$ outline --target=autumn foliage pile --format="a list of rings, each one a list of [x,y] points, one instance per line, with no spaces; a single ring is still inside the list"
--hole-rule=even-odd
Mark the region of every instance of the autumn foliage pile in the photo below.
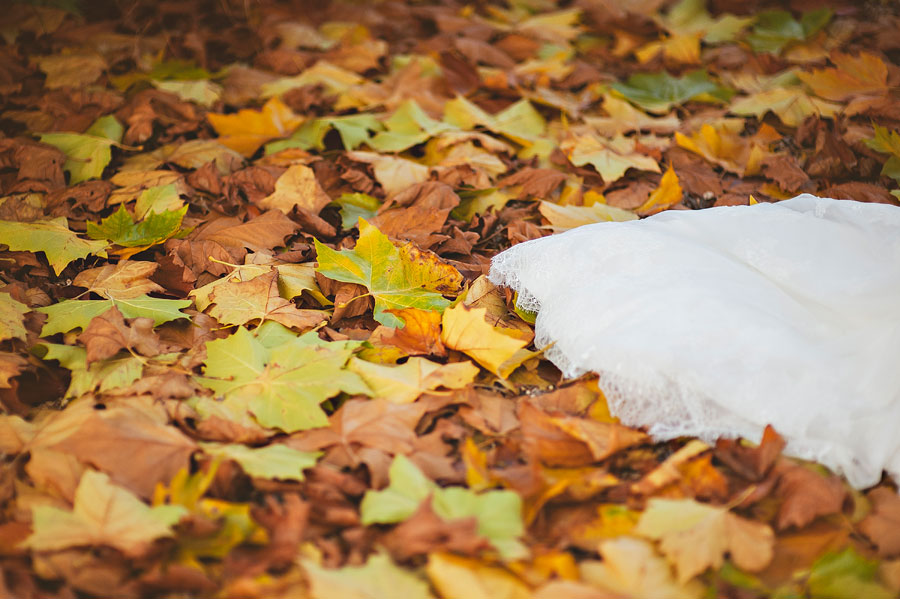
[[[513,244],[593,222],[630,220],[667,210],[777,201],[800,193],[895,204],[900,196],[900,20],[895,3],[876,2],[646,0],[346,2],[263,0],[57,1],[4,4],[0,21],[0,493],[0,598],[149,597],[443,599],[891,598],[900,592],[900,499],[892,480],[860,493],[820,466],[784,457],[778,432],[768,429],[761,443],[683,439],[660,443],[612,418],[594,376],[566,381],[533,344],[534,315],[517,309],[512,294],[485,279],[491,256]]]

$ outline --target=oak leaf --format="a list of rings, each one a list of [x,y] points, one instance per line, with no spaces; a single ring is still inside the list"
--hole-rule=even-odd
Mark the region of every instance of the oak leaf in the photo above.
[[[635,529],[636,534],[660,541],[660,548],[667,558],[674,563],[678,579],[682,584],[711,567],[715,569],[722,565],[725,553],[729,553],[732,561],[740,568],[751,572],[761,570],[769,564],[773,556],[774,534],[769,526],[734,515],[727,508],[698,503],[690,499],[676,500],[654,498],[650,500]]]
[[[392,309],[415,308],[439,311],[451,303],[442,294],[454,294],[459,288],[462,278],[458,271],[432,254],[423,253],[410,244],[398,248],[374,226],[360,219],[360,235],[355,248],[350,250],[335,251],[316,240],[315,244],[319,263],[316,271],[333,280],[364,285],[375,300],[374,319],[382,324],[390,326],[402,325],[401,319],[386,311]]]

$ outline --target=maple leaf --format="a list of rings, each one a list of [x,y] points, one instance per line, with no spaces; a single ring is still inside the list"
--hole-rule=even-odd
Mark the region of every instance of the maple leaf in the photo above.
[[[158,263],[125,260],[115,263],[81,271],[73,280],[72,285],[84,287],[89,291],[110,299],[129,299],[155,292],[163,291],[162,287],[148,278],[158,269]]]
[[[215,391],[225,402],[250,411],[262,426],[290,432],[328,425],[327,417],[318,405],[341,392],[368,394],[369,390],[355,373],[345,370],[344,366],[354,351],[353,346],[319,343],[315,333],[282,341],[271,349],[242,326],[227,338],[206,342],[207,356],[204,377],[197,379],[200,383]]]
[[[471,129],[479,125],[495,133],[502,135],[523,146],[520,156],[524,158],[546,155],[553,149],[542,137],[546,129],[546,121],[527,99],[520,100],[494,115],[489,114],[462,96],[458,96],[445,104],[444,121],[462,129]]]
[[[208,313],[224,325],[241,325],[254,321],[262,322],[268,320],[276,321],[286,326],[300,330],[309,329],[327,320],[327,315],[321,311],[299,309],[290,301],[281,297],[279,290],[279,272],[270,268],[268,273],[262,274],[244,282],[227,282],[214,288],[209,295],[209,301],[213,303]]]
[[[53,551],[71,547],[107,545],[119,549],[128,554],[138,555],[144,552],[154,540],[174,535],[171,528],[187,511],[180,506],[165,506],[149,507],[126,490],[112,484],[106,474],[87,469],[83,475],[76,491],[74,507],[72,511],[41,505],[32,506],[33,522],[33,531],[23,545],[38,551]]]
[[[317,214],[332,201],[318,183],[313,170],[306,165],[298,164],[289,167],[276,181],[274,192],[262,200],[259,204],[262,208],[271,209],[277,209],[284,213],[289,213],[295,206],[299,206],[313,214]]]
[[[382,203],[377,199],[364,193],[345,193],[338,197],[333,203],[340,206],[340,213],[342,221],[342,229],[348,230],[356,226],[359,219],[371,220],[376,214]]]
[[[680,127],[680,120],[672,113],[662,117],[654,117],[633,107],[630,103],[617,97],[612,94],[604,94],[602,107],[609,117],[600,117],[588,116],[584,117],[584,122],[601,135],[611,137],[632,131],[649,131],[661,133],[668,133]]]
[[[332,129],[337,131],[346,150],[354,150],[370,140],[370,132],[377,132],[385,130],[382,124],[374,115],[366,113],[336,117],[326,117],[308,120],[293,134],[287,139],[266,144],[266,153],[273,153],[292,148],[300,148],[306,150],[313,148],[320,150],[325,148],[324,140],[327,133]]]
[[[726,551],[738,567],[750,571],[759,571],[766,567],[773,557],[774,534],[769,526],[733,515],[727,508],[698,503],[690,499],[674,500],[654,498],[650,500],[635,529],[636,534],[661,541],[660,549],[674,563],[680,583],[684,583],[709,568],[721,567]]]
[[[440,339],[442,315],[438,312],[413,308],[398,310],[390,310],[406,324],[401,328],[395,328],[380,326],[369,336],[369,343],[376,344],[390,344],[410,355],[424,354],[442,356],[447,354]]]
[[[449,599],[493,599],[499,597],[506,599],[532,599],[531,591],[527,585],[507,570],[497,567],[487,565],[478,560],[470,559],[447,553],[433,553],[429,555],[426,571],[430,580],[442,597]]]
[[[866,559],[858,554],[851,546],[838,553],[828,553],[820,557],[810,568],[807,584],[811,597],[827,597],[835,599],[854,599],[862,597],[874,599],[890,599],[896,596],[896,592],[888,589],[877,582],[878,570],[877,563]]]
[[[114,305],[107,311],[99,316],[93,318],[78,338],[87,350],[86,359],[87,364],[112,357],[122,349],[135,350],[143,356],[153,356],[159,354],[161,350],[159,340],[153,333],[153,321],[148,318],[136,318],[130,325],[126,325],[121,313]]]
[[[193,290],[189,294],[199,310],[205,310],[213,302],[212,295],[216,290],[242,282],[247,282],[274,272],[277,276],[277,290],[280,296],[286,300],[299,296],[306,291],[323,305],[331,304],[322,294],[315,281],[315,268],[311,263],[301,264],[282,263],[260,254],[252,254],[245,258],[246,264],[233,266],[232,272],[201,287]],[[266,302],[271,289],[266,287]],[[235,295],[234,290],[229,295]]]
[[[348,366],[349,370],[357,373],[372,391],[374,397],[381,397],[393,403],[408,403],[413,401],[425,392],[442,387],[449,389],[460,389],[472,382],[480,370],[468,361],[442,365],[423,358],[411,358],[403,364],[394,366],[381,365],[354,358]]]
[[[400,522],[409,518],[426,498],[432,496],[432,509],[442,519],[449,521],[473,517],[477,520],[477,529],[480,536],[486,537],[504,558],[513,559],[524,557],[528,552],[517,539],[525,532],[521,517],[521,498],[515,492],[502,490],[485,492],[478,494],[461,487],[441,488],[431,481],[403,454],[395,456],[389,471],[390,485],[383,490],[366,492],[360,507],[363,524]]]
[[[28,306],[16,300],[8,293],[4,292],[0,292],[0,342],[9,339],[18,339],[25,340],[27,332],[23,325],[24,315],[31,310]]]
[[[323,568],[310,560],[302,560],[301,563],[309,578],[311,597],[315,599],[333,599],[339,597],[345,597],[349,599],[393,599],[400,597],[411,599],[436,599],[431,593],[427,582],[414,574],[395,565],[386,554],[376,554],[371,556],[363,566],[345,566],[339,569],[331,570]]]
[[[200,446],[206,454],[236,461],[248,475],[259,478],[304,481],[303,470],[313,467],[321,456],[323,452],[302,452],[282,444],[273,444],[257,448],[250,447],[240,444],[201,443]]]
[[[87,235],[93,239],[107,240],[126,249],[117,250],[114,252],[127,258],[148,248],[162,243],[171,238],[180,238],[185,236],[191,231],[181,229],[182,220],[189,207],[184,205],[181,209],[159,213],[150,213],[141,221],[135,223],[123,204],[116,212],[97,223],[87,222]]]
[[[592,135],[586,135],[567,139],[560,144],[560,148],[575,166],[592,165],[603,178],[605,183],[612,183],[621,178],[629,168],[654,172],[661,172],[656,160],[648,156],[635,151],[634,139],[620,136],[605,142]]]
[[[879,56],[866,52],[853,55],[836,52],[830,57],[835,66],[823,69],[815,69],[809,72],[798,72],[797,77],[809,86],[815,94],[828,100],[842,101],[856,95],[873,94],[885,94],[888,90],[888,67]]]
[[[891,131],[874,123],[875,137],[870,139],[863,139],[864,143],[870,148],[880,153],[889,154],[889,158],[885,163],[882,168],[881,174],[888,176],[896,181],[900,181],[900,134],[896,131]]]
[[[840,105],[812,97],[800,88],[776,88],[758,92],[747,97],[736,100],[729,107],[730,112],[743,116],[752,115],[761,119],[766,112],[771,111],[779,117],[784,124],[794,127],[799,126],[809,115],[818,115],[824,118],[832,118],[841,109]]]
[[[113,116],[99,118],[84,134],[68,133],[43,133],[40,138],[42,142],[56,147],[66,155],[67,160],[63,167],[70,175],[70,183],[74,184],[100,177],[111,160],[111,147],[119,142],[123,133],[123,128]]]
[[[711,80],[704,70],[695,70],[679,78],[672,77],[666,71],[654,74],[644,73],[632,74],[625,83],[613,83],[612,88],[633,103],[649,112],[660,113],[668,112],[672,107],[693,99],[710,99],[714,101],[727,101],[733,92]]]
[[[752,137],[742,136],[744,122],[734,120],[724,120],[714,124],[704,123],[699,130],[690,137],[678,132],[674,133],[677,145],[702,156],[707,160],[741,176],[753,175],[758,173],[765,158],[772,155],[766,147],[771,143],[781,138],[773,128],[764,123]]]
[[[191,305],[191,300],[171,300],[141,295],[133,298],[113,298],[101,300],[66,300],[47,306],[37,308],[36,311],[47,314],[48,318],[41,331],[41,336],[45,337],[61,332],[65,333],[77,328],[85,329],[93,318],[102,314],[115,306],[125,318],[138,318],[145,317],[153,319],[154,326],[174,320],[189,318],[179,310]]]
[[[442,295],[456,293],[463,278],[455,268],[442,262],[434,255],[423,253],[410,244],[398,248],[375,227],[361,218],[359,222],[360,234],[355,249],[336,251],[315,240],[318,262],[316,271],[333,280],[364,285],[375,300],[374,319],[387,326],[401,326],[403,321],[386,310],[412,307],[427,310],[441,310],[451,303]]]
[[[303,122],[304,118],[295,114],[276,96],[267,101],[261,110],[243,109],[234,114],[207,113],[207,118],[219,136],[219,143],[247,157],[252,156],[258,148],[271,139],[287,136]]]
[[[747,35],[745,39],[756,52],[780,53],[788,44],[804,40],[823,28],[830,20],[833,12],[828,7],[804,13],[799,21],[793,18],[790,12],[783,10],[775,10],[765,11],[757,14],[751,34]]]
[[[20,355],[15,353],[0,351],[0,389],[11,388],[10,379],[18,375],[21,371],[28,363],[26,359]]]
[[[603,558],[603,562],[591,561],[583,563],[580,568],[583,580],[600,589],[610,592],[616,597],[631,599],[643,599],[651,597],[655,599],[699,599],[703,594],[702,586],[693,581],[686,584],[676,582],[672,577],[668,566],[663,559],[656,555],[651,545],[644,540],[624,536],[600,543],[599,552]]]
[[[453,307],[445,310],[443,315],[441,340],[447,347],[466,353],[491,372],[504,379],[522,363],[534,354],[523,349],[529,344],[530,339],[522,339],[515,330],[491,326],[485,319],[487,312],[487,308],[471,308],[461,303]]]
[[[177,183],[169,183],[169,184],[150,187],[141,191],[137,198],[134,210],[135,216],[139,219],[144,219],[149,213],[158,214],[163,214],[172,211],[177,211],[183,207],[184,203],[181,199]]]
[[[137,357],[130,355],[114,359],[96,361],[88,366],[86,349],[60,344],[43,343],[37,346],[47,352],[41,357],[45,360],[57,360],[64,367],[70,370],[72,376],[64,398],[75,398],[97,389],[102,393],[112,390],[129,386],[142,375],[145,361]]]
[[[399,106],[390,117],[384,121],[385,130],[377,133],[367,142],[370,147],[381,152],[399,152],[424,142],[431,138],[443,132],[453,130],[453,126],[430,118],[414,100],[408,100]]]
[[[15,251],[44,252],[55,273],[59,275],[71,261],[87,257],[92,254],[105,257],[108,244],[104,241],[94,241],[84,240],[68,228],[68,221],[64,216],[49,220],[40,220],[26,223],[0,220],[0,242]]]

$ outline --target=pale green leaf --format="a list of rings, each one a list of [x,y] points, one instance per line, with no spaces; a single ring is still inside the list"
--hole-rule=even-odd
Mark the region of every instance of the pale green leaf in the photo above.
[[[143,219],[148,213],[159,214],[164,214],[171,211],[177,211],[183,207],[184,203],[179,194],[175,183],[151,187],[142,191],[138,197],[135,206],[135,214],[139,219]]]
[[[274,444],[263,447],[255,448],[240,444],[200,443],[201,447],[207,454],[236,461],[248,475],[259,478],[304,481],[303,470],[314,466],[323,452],[310,452],[300,451],[283,444]]]
[[[123,204],[120,204],[119,209],[113,214],[101,220],[100,223],[87,222],[87,235],[93,239],[105,239],[123,247],[136,248],[147,247],[165,242],[167,239],[185,234],[187,231],[181,230],[181,224],[188,207],[186,205],[179,209],[159,213],[151,212],[141,221],[135,223]]]
[[[404,521],[412,515],[426,498],[437,490],[438,486],[426,477],[416,465],[403,455],[396,455],[389,469],[390,486],[378,491],[367,490],[360,507],[362,524],[367,525],[377,523],[384,524]]]
[[[364,566],[345,566],[339,569],[327,569],[309,560],[303,560],[302,564],[309,578],[311,589],[311,599],[435,599],[431,593],[427,582],[410,571],[396,566],[386,554],[377,554],[370,557]]]
[[[381,203],[378,199],[363,193],[346,193],[334,200],[334,203],[340,206],[340,213],[342,221],[342,229],[348,230],[356,226],[359,218],[369,220],[375,216]]]
[[[30,310],[28,306],[12,298],[11,294],[4,292],[0,292],[0,342],[9,339],[25,339],[27,332],[23,324],[24,316]]]
[[[92,319],[116,306],[125,318],[148,317],[154,319],[154,326],[177,319],[189,318],[179,310],[191,305],[191,300],[179,300],[156,298],[142,295],[134,298],[93,300],[65,300],[49,306],[37,308],[36,311],[48,314],[40,336],[45,337],[60,332],[64,333],[77,328],[85,329]]]
[[[896,597],[896,593],[887,589],[877,582],[878,563],[866,559],[858,554],[851,546],[839,553],[827,553],[818,559],[810,569],[808,585],[811,596],[832,599],[890,599]]]
[[[82,239],[69,229],[65,216],[53,219],[36,221],[26,223],[0,220],[0,244],[4,244],[14,251],[44,252],[55,273],[59,275],[71,261],[87,257],[92,254],[106,257],[107,242]]]
[[[63,167],[70,175],[70,184],[76,184],[87,180],[99,178],[111,159],[111,147],[115,142],[108,138],[91,135],[71,133],[45,133],[39,138],[42,142],[56,147],[66,155],[67,159]]]
[[[733,91],[721,86],[711,80],[704,70],[695,70],[677,79],[664,71],[659,73],[638,73],[631,75],[626,83],[617,82],[611,87],[630,101],[645,110],[656,113],[666,113],[674,106],[682,104],[687,101],[708,95],[722,101],[729,99]]]

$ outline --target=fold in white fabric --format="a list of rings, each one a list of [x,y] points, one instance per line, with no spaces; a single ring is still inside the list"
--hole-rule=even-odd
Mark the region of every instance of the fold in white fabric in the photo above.
[[[520,306],[537,312],[536,342],[568,378],[596,371],[613,413],[630,426],[644,426],[659,440],[690,434],[710,442],[719,437],[744,437],[758,442],[767,423],[787,439],[786,454],[820,462],[843,475],[859,489],[877,483],[883,470],[900,480],[900,207],[821,198],[806,194],[779,203],[689,211],[667,211],[640,221],[595,224],[518,245],[494,257],[489,279],[517,290]]]

